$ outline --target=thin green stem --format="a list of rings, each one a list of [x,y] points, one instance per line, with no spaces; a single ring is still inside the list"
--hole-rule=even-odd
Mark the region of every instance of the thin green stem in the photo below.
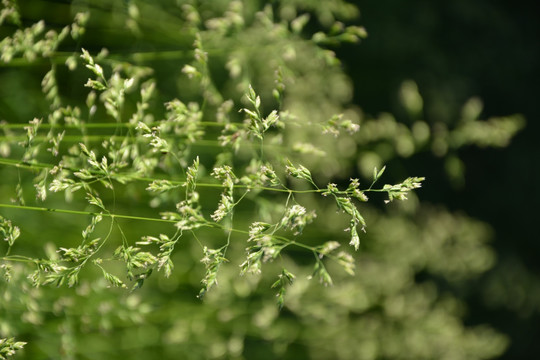
[[[157,218],[152,218],[146,217],[117,214],[96,212],[64,209],[52,208],[39,207],[31,206],[26,206],[11,204],[0,203],[0,208],[6,208],[26,210],[34,211],[47,212],[52,212],[69,214],[78,215],[89,215],[93,216],[100,215],[106,217],[124,219],[159,222],[175,223],[175,220],[169,220]]]
[[[85,123],[84,126],[88,129],[105,129],[112,128],[114,129],[118,127],[127,128],[135,128],[139,124],[127,123],[98,122],[94,123]],[[80,129],[80,124],[57,124],[43,123],[39,125],[39,129],[48,129],[52,128],[61,129]],[[0,123],[0,129],[23,129],[30,125],[27,123]],[[200,125],[210,127],[224,127],[225,123],[205,121],[202,121],[197,123]],[[150,127],[159,126],[163,122],[152,122],[154,123],[145,124]]]
[[[0,260],[8,261],[12,261],[21,262],[31,263],[35,264],[36,262],[36,260],[32,258],[24,257],[26,256],[16,255],[5,255],[7,256],[0,257]]]
[[[110,216],[111,218],[111,222],[107,235],[99,245],[96,250],[91,253],[79,264],[75,267],[73,268],[81,269],[87,263],[89,259],[99,252],[100,250],[111,236],[114,227],[115,221],[115,219],[108,211],[105,216]]]
[[[204,247],[204,246],[197,236],[196,235],[194,231],[192,230],[189,231],[191,232],[193,236],[196,240],[200,246],[202,250]]]
[[[109,140],[121,142],[127,138],[125,136],[117,135],[104,135],[64,135],[61,142],[72,143],[83,142],[87,147],[89,142],[101,142],[105,140]],[[212,147],[223,148],[222,141],[202,139],[188,145],[195,147]],[[0,136],[0,142],[15,143],[19,143],[25,140],[27,136],[21,135],[16,136]],[[46,135],[38,135],[33,138],[34,141],[41,142],[47,142],[51,138]],[[268,144],[263,146],[271,149],[274,151],[284,151],[286,148],[282,146]],[[143,144],[148,143],[148,139],[140,137],[140,138],[131,136],[132,142],[134,143],[138,142]],[[177,140],[184,141],[182,134],[177,136],[163,136],[162,138],[166,140]],[[255,148],[255,145],[250,142],[245,142],[242,146]],[[261,144],[261,158],[263,153],[263,148]]]
[[[9,166],[13,166],[17,168],[23,168],[32,170],[51,169],[57,165],[36,162],[28,163],[17,160],[0,158],[0,164]],[[256,190],[271,191],[287,193],[293,192],[297,194],[317,193],[321,193],[324,189],[295,190],[267,187],[262,186],[258,187],[249,185],[239,184],[235,184],[234,189],[243,189]],[[113,179],[116,177],[128,178],[134,181],[152,182],[166,179],[162,179],[149,177],[143,177],[127,173],[117,173],[115,174],[110,174],[110,178]],[[223,189],[223,184],[213,183],[197,183],[197,187],[216,188]],[[184,186],[186,182],[182,180],[167,180],[176,185]],[[74,172],[79,171],[79,169],[65,168],[62,169]],[[375,189],[370,191],[376,191]]]

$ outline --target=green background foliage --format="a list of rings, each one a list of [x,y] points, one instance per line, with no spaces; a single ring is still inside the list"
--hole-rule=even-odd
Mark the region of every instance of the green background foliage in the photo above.
[[[262,359],[449,359],[522,358],[538,351],[535,341],[540,284],[534,270],[536,247],[522,229],[534,229],[532,211],[514,211],[534,195],[538,171],[530,144],[537,114],[529,86],[539,54],[533,45],[536,26],[526,6],[510,8],[503,3],[458,1],[446,4],[421,1],[358,2],[362,17],[353,5],[340,1],[116,1],[84,0],[76,1],[19,1],[20,19],[5,12],[0,35],[0,119],[2,123],[0,196],[2,221],[0,323],[0,356],[27,342],[14,358],[28,359],[205,358]],[[39,22],[57,34],[70,25],[61,42],[35,28],[36,38],[13,36],[18,31]],[[423,188],[411,193],[417,180],[403,181],[412,176],[427,177]],[[34,133],[28,122],[35,118],[44,120]],[[60,267],[81,264],[75,273]],[[50,172],[61,159],[65,169]],[[359,234],[359,250],[355,251],[355,231]],[[30,211],[32,206],[58,211]],[[165,211],[168,221],[154,221]],[[85,191],[63,191],[81,185]],[[14,2],[2,1],[5,10]]]

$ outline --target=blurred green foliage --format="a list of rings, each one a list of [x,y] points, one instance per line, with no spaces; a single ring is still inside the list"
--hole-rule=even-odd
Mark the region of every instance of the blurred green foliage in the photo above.
[[[181,167],[166,157],[138,155],[141,164],[174,182],[198,155],[201,178],[209,178],[213,166],[229,164],[235,169],[249,168],[259,149],[253,137],[235,149],[210,141],[220,136],[219,130],[202,129],[200,122],[222,122],[230,125],[229,142],[234,143],[244,116],[235,110],[256,105],[243,95],[251,84],[260,96],[261,113],[268,114],[277,107],[283,127],[264,134],[264,154],[277,166],[284,157],[307,167],[309,176],[299,170],[299,179],[311,179],[322,188],[330,181],[345,189],[352,177],[370,185],[374,169],[388,165],[384,181],[392,184],[403,180],[402,169],[410,159],[434,158],[445,168],[445,176],[457,189],[464,185],[465,165],[457,152],[465,146],[504,147],[525,124],[520,114],[482,120],[482,101],[473,97],[451,109],[460,116],[446,118],[432,112],[414,80],[404,80],[395,97],[402,114],[383,113],[371,117],[352,104],[352,80],[335,54],[340,44],[362,40],[367,34],[358,23],[356,7],[342,1],[182,1],[115,1],[81,0],[71,2],[3,0],[0,31],[0,118],[3,122],[1,202],[43,207],[39,197],[42,179],[35,166],[54,157],[54,141],[35,150],[29,143],[32,131],[8,125],[26,124],[33,118],[44,119],[63,106],[57,122],[66,126],[59,152],[70,153],[74,165],[87,155],[71,146],[82,140],[96,150],[103,141],[124,136],[131,130],[118,125],[136,119],[147,123],[176,116],[178,110],[188,119],[181,141],[155,144],[158,151],[179,153]],[[469,326],[464,322],[468,306],[459,296],[461,291],[495,264],[496,256],[489,244],[492,232],[489,226],[464,214],[424,202],[421,193],[408,193],[408,201],[386,204],[379,193],[368,194],[372,202],[360,206],[368,229],[354,258],[356,275],[352,276],[337,262],[325,262],[332,280],[313,264],[313,254],[293,247],[274,262],[263,263],[263,273],[239,275],[246,253],[247,234],[234,234],[228,238],[221,229],[199,229],[195,235],[185,234],[172,253],[173,270],[169,278],[155,273],[133,292],[111,287],[99,267],[84,267],[75,287],[34,286],[28,276],[34,269],[6,254],[1,261],[0,338],[14,338],[27,343],[15,356],[30,359],[210,358],[257,359],[482,359],[498,357],[508,347],[509,338],[487,325]],[[82,232],[91,221],[90,216],[2,208],[4,236],[20,226],[20,235],[12,247],[2,243],[1,252],[53,260],[80,244]],[[146,183],[115,184],[115,193],[106,191],[106,181],[100,189],[101,199],[117,213],[154,218],[183,198],[175,191],[149,195]],[[296,199],[318,216],[305,226],[301,239],[307,246],[320,247],[332,240],[347,246],[349,221],[318,193],[296,194]],[[252,191],[234,211],[234,227],[245,229],[254,221],[270,221],[283,212],[287,194]],[[171,225],[117,218],[118,229],[96,221],[94,234],[109,238],[109,254],[124,241],[132,246],[143,237],[171,233]],[[218,282],[200,301],[197,297],[205,271],[200,241],[215,249],[229,239],[228,262],[219,267]],[[81,195],[53,194],[47,188],[46,208],[94,210]],[[273,286],[284,268],[296,276],[283,298],[283,309],[278,308]],[[214,211],[221,189],[200,189],[202,213],[208,218]],[[87,77],[111,86],[99,95],[88,95]],[[113,261],[103,266],[128,284],[125,265]],[[155,79],[155,97],[142,102],[138,96],[152,87],[150,79]],[[80,60],[81,48],[89,50],[106,75],[89,60]],[[85,128],[93,122],[110,122],[110,130]],[[306,182],[289,179],[291,186],[301,191],[307,189]],[[110,76],[113,72],[134,80],[132,86]],[[493,294],[499,294],[498,281],[488,287]],[[38,143],[45,134],[32,134]],[[151,130],[144,134],[157,141]]]

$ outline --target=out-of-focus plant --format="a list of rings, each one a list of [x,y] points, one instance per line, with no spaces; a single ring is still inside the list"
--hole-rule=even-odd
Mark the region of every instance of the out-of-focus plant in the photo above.
[[[31,101],[18,93],[12,103],[2,102],[1,113],[2,217],[0,230],[5,241],[1,260],[0,336],[9,356],[26,342],[21,358],[123,358],[137,348],[136,358],[314,358],[373,359],[490,358],[502,353],[507,343],[505,337],[485,327],[469,328],[462,324],[463,304],[431,280],[420,280],[423,273],[457,284],[490,268],[495,258],[486,243],[490,230],[470,218],[421,204],[412,190],[419,188],[424,178],[388,179],[385,163],[429,149],[449,163],[450,175],[455,173],[448,152],[465,145],[504,146],[523,123],[517,118],[478,121],[478,100],[464,106],[463,120],[451,131],[439,124],[430,125],[421,119],[422,100],[413,83],[403,84],[402,100],[414,120],[411,128],[398,123],[389,115],[365,121],[350,104],[351,85],[331,48],[345,42],[357,42],[367,35],[363,27],[345,25],[356,13],[355,7],[342,1],[278,1],[263,6],[255,1],[77,1],[70,5],[73,21],[59,30],[45,20],[28,25],[14,1],[3,0],[0,21],[5,38],[0,42],[0,84],[14,84],[22,78],[40,77],[40,97],[34,86]]]
[[[399,94],[400,101],[409,118],[409,125],[398,122],[392,114],[384,113],[373,119],[366,119],[362,124],[362,130],[359,134],[363,148],[359,158],[359,169],[364,174],[368,174],[371,167],[386,163],[395,157],[408,158],[416,154],[424,152],[430,152],[443,161],[447,175],[455,186],[463,186],[465,166],[459,157],[458,150],[466,146],[493,147],[504,147],[508,146],[512,137],[526,125],[522,116],[518,114],[504,117],[497,117],[486,120],[480,119],[483,108],[482,101],[478,98],[471,98],[462,106],[460,118],[454,123],[448,124],[442,121],[424,118],[424,102],[416,84],[409,79],[402,84]]]

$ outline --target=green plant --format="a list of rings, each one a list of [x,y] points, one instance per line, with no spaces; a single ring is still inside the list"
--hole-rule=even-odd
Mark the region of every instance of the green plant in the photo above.
[[[14,352],[23,348],[25,344],[24,342],[15,342],[13,338],[9,338],[11,339],[0,339],[0,359],[5,360],[9,356],[10,356],[16,353]]]
[[[367,34],[362,27],[345,25],[335,19],[355,12],[353,6],[340,1],[323,2],[293,1],[259,7],[259,3],[234,1],[160,3],[87,1],[72,5],[75,21],[58,31],[41,22],[23,28],[14,2],[5,0],[0,19],[13,31],[0,42],[1,65],[18,75],[23,66],[36,67],[42,74],[40,102],[30,108],[33,119],[25,124],[11,121],[2,124],[3,200],[1,230],[6,242],[2,265],[4,294],[0,306],[8,316],[0,318],[0,335],[26,339],[28,356],[60,356],[64,358],[119,357],[132,346],[141,346],[140,357],[182,355],[192,358],[255,356],[256,338],[271,342],[269,357],[297,352],[315,358],[419,358],[486,357],[498,355],[507,341],[489,329],[466,329],[460,321],[460,303],[453,296],[440,296],[434,283],[414,283],[415,273],[425,270],[452,279],[463,279],[488,269],[494,257],[483,243],[488,231],[470,219],[419,206],[414,192],[424,179],[419,176],[380,186],[386,166],[396,154],[385,152],[386,158],[369,148],[374,144],[396,141],[397,156],[409,156],[431,143],[433,149],[464,146],[467,142],[504,143],[520,128],[520,120],[495,121],[492,126],[502,140],[478,130],[476,137],[460,127],[448,138],[419,120],[410,129],[385,119],[362,120],[359,112],[348,106],[351,88],[330,47],[345,42],[357,42]],[[106,29],[130,29],[127,39],[148,46],[161,43],[163,50],[132,52],[86,51],[101,45],[89,33]],[[61,329],[61,338],[47,345],[32,329],[42,324],[54,324]],[[121,334],[119,353],[114,356],[108,340],[93,333],[93,329]],[[404,104],[418,113],[412,100],[413,86],[404,84]],[[318,326],[302,326],[279,314],[279,308],[301,323],[317,322]],[[439,262],[443,255],[462,259],[458,264]],[[82,341],[92,344],[93,355],[76,346]],[[486,126],[473,115],[464,126]],[[361,180],[349,176],[355,172],[358,149]],[[320,289],[308,277],[334,288]],[[4,116],[19,111],[5,104]],[[384,202],[412,199],[400,206]],[[23,346],[8,339],[10,350]],[[410,357],[401,351],[410,341]],[[334,341],[344,341],[344,347],[333,348]],[[388,346],[380,346],[380,340],[389,337]],[[472,238],[459,232],[471,228]],[[353,345],[359,331],[361,346]],[[173,300],[164,295],[169,292],[179,296]],[[311,34],[308,25],[322,29]],[[197,294],[205,303],[193,302]],[[157,354],[151,350],[164,343]],[[73,85],[73,96],[65,88]]]

